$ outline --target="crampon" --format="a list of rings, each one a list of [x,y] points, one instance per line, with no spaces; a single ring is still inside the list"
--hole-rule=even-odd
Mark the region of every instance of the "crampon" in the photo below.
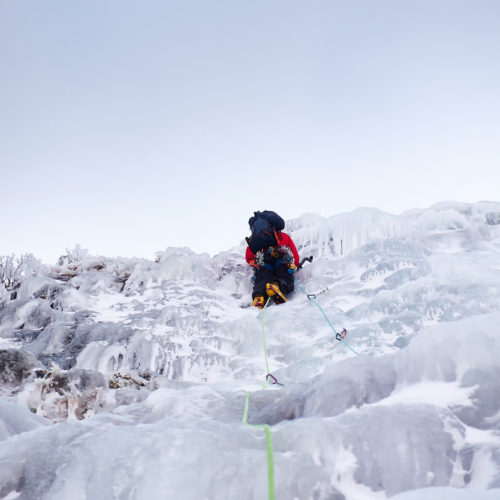
[[[286,302],[287,300],[276,283],[268,283],[266,286],[266,291],[268,295],[268,296],[272,298],[276,304],[281,304]]]

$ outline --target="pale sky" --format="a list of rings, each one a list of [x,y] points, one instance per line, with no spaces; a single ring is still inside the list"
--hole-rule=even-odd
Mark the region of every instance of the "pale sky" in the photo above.
[[[78,242],[92,254],[149,258],[169,246],[190,246],[194,251],[214,254],[238,244],[248,233],[248,219],[255,210],[275,210],[286,220],[311,211],[329,216],[367,205],[393,213],[450,199],[467,202],[500,199],[500,4],[497,0],[318,1],[274,0],[230,1],[26,0],[0,1],[0,255],[29,252],[50,264]]]

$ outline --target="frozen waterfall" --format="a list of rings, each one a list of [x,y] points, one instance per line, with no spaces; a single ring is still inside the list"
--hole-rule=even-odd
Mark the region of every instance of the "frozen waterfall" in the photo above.
[[[297,289],[285,305],[268,307],[263,314],[270,370],[283,385],[260,390],[266,377],[260,311],[250,308],[251,272],[244,259],[244,243],[212,258],[185,248],[168,248],[153,260],[112,258],[90,255],[79,247],[63,256],[55,266],[43,265],[32,256],[0,261],[0,498],[11,500],[166,500],[259,500],[267,498],[267,456],[263,431],[241,426],[246,391],[251,390],[249,423],[271,425],[277,500],[500,500],[500,203],[442,202],[426,210],[410,210],[398,216],[367,208],[327,218],[311,213],[287,222],[285,230],[294,240],[301,256],[315,256],[295,277],[309,293],[329,289],[316,298],[335,327],[348,329],[346,340],[360,355],[356,357],[335,335],[319,310]]]

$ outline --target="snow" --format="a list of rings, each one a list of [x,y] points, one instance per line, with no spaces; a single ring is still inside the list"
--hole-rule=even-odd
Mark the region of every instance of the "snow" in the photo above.
[[[367,208],[326,218],[310,213],[286,223],[301,255],[315,257],[296,277],[308,293],[324,291],[315,298],[337,330],[348,329],[346,341],[361,355],[357,356],[339,341],[319,310],[298,289],[285,305],[266,308],[264,322],[270,370],[285,387],[273,385],[261,391],[266,374],[260,313],[250,307],[251,271],[244,261],[244,243],[212,258],[183,247],[157,252],[155,260],[96,257],[78,247],[61,258],[56,266],[36,266],[36,259],[30,257],[29,273],[17,273],[17,297],[4,287],[0,299],[0,498],[39,499],[267,499],[267,459],[264,432],[241,425],[246,390],[251,390],[249,423],[272,426],[277,499],[324,500],[500,499],[500,223],[500,202],[443,202],[426,209],[412,209],[398,216]]]

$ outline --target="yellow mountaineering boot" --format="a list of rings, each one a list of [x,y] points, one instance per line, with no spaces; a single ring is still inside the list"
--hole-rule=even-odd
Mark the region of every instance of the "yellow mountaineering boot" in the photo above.
[[[251,305],[252,307],[256,307],[260,309],[263,309],[264,305],[264,297],[261,295],[256,295]]]
[[[286,302],[287,300],[281,291],[278,284],[275,282],[271,282],[273,283],[268,283],[266,286],[266,291],[268,295],[268,296],[272,298],[276,304],[280,304]]]

